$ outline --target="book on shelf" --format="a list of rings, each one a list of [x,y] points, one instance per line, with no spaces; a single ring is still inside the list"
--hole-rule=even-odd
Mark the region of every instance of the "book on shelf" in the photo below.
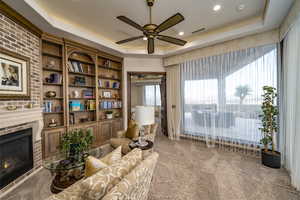
[[[94,98],[94,94],[93,90],[83,90],[83,97],[86,98]]]
[[[118,82],[113,82],[112,88],[119,89],[120,87],[120,83]]]
[[[83,69],[82,63],[75,61],[68,61],[68,68],[70,72],[77,72],[82,73],[84,72]]]
[[[98,80],[98,85],[101,89],[103,87],[102,80]]]
[[[122,108],[122,102],[120,101],[102,101],[100,104],[100,109],[111,109],[118,108]]]
[[[81,107],[81,102],[79,101],[70,101],[69,104],[70,111],[81,111],[82,105]]]
[[[92,111],[96,110],[96,101],[94,100],[88,100],[86,104],[87,108],[87,110]]]
[[[62,75],[58,73],[51,73],[48,78],[47,76],[45,79],[46,83],[61,84],[62,82]]]
[[[112,67],[112,62],[109,60],[105,60],[107,61],[104,61],[103,65],[104,63],[104,66],[108,67]]]

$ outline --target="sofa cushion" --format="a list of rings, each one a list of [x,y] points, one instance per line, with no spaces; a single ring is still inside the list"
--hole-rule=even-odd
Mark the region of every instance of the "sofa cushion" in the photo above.
[[[121,159],[122,155],[122,147],[123,146],[119,145],[113,148],[117,148],[115,149],[111,152],[102,158],[101,157],[101,161],[108,165],[112,165],[113,163],[117,162]]]
[[[138,164],[139,164],[142,159],[142,151],[139,149],[135,149],[123,157],[122,158],[119,162],[113,164],[101,170],[92,176],[82,181],[81,186],[83,189],[82,199],[89,200],[98,200],[102,198],[109,190],[122,180],[122,178],[126,175]]]
[[[100,170],[108,166],[108,165],[99,159],[96,158],[92,156],[88,156],[90,157],[86,158],[85,163],[85,177],[88,177],[94,174]]]
[[[131,150],[129,146],[129,144],[133,141],[127,138],[111,138],[110,141],[110,143],[113,148],[118,148],[116,147],[122,146],[122,153],[125,154],[129,153]]]
[[[147,200],[149,190],[153,173],[154,170],[157,162],[158,157],[158,153],[153,153],[150,155],[143,161],[137,166],[127,175],[110,191],[104,196],[102,200],[121,200],[125,199],[136,200]]]

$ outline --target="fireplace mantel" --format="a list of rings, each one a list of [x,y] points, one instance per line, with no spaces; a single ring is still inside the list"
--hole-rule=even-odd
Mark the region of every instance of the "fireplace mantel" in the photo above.
[[[33,124],[33,131],[35,139],[35,141],[37,141],[41,140],[41,134],[43,127],[43,123],[42,108],[37,108],[27,109],[23,108],[25,109],[20,109],[12,111],[4,110],[6,111],[1,110],[0,113],[0,129],[3,129],[12,127],[17,126],[22,124],[31,123]]]

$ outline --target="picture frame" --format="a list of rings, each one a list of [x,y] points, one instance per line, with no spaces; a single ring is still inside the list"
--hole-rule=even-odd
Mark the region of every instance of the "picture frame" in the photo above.
[[[0,48],[0,100],[25,99],[30,99],[30,58],[24,56],[8,50]]]

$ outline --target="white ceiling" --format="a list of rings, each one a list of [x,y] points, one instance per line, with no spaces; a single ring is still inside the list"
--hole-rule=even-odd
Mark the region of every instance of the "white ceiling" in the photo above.
[[[164,32],[165,35],[182,38],[190,42],[185,46],[179,48],[164,42],[160,42],[156,41],[156,55],[168,55],[207,45],[218,41],[267,30],[278,27],[291,6],[293,0],[270,0],[269,5],[266,0],[156,0],[153,10],[153,23],[159,24],[169,17],[179,12],[185,17],[185,21]],[[3,0],[7,3],[44,30],[51,32],[61,33],[75,37],[80,37],[84,40],[100,45],[123,54],[146,54],[146,41],[140,40],[120,45],[115,44],[116,41],[135,36],[142,35],[141,32],[116,19],[117,16],[124,15],[141,25],[149,23],[149,11],[145,0],[17,0]],[[220,4],[223,8],[218,12],[213,12],[213,5]],[[194,34],[190,34],[194,31],[203,27],[207,28],[205,32]],[[244,11],[237,11],[237,6],[244,3],[245,7]],[[185,36],[178,36],[178,31],[185,31]]]

